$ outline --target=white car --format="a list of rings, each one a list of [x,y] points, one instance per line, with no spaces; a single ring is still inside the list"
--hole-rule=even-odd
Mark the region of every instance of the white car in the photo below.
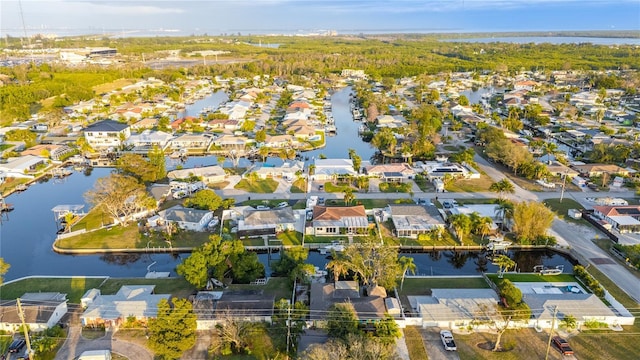
[[[450,351],[456,351],[457,349],[452,333],[448,330],[441,330],[440,333],[441,340],[444,346],[445,350]]]
[[[290,205],[288,204],[290,203],[284,202],[279,203],[276,207],[277,208],[284,208]]]
[[[255,208],[258,210],[268,210],[271,209],[267,206],[261,205],[259,205]]]

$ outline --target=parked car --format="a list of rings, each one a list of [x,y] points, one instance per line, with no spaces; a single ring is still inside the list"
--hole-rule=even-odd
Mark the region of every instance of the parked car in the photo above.
[[[271,209],[267,206],[261,205],[259,205],[255,208],[258,210],[268,210]]]
[[[448,330],[441,330],[440,333],[441,340],[444,346],[445,350],[450,351],[456,351],[457,349],[452,333]]]
[[[20,351],[25,345],[26,343],[24,339],[16,339],[18,340],[14,340],[10,345],[8,350],[9,352],[10,353],[16,353]]]
[[[277,208],[284,208],[290,205],[288,204],[290,203],[284,202],[279,203],[276,207]]]
[[[324,185],[319,185],[318,187],[319,191],[323,191],[324,189]]]
[[[565,339],[560,337],[561,336],[554,336],[552,339],[554,343],[558,348],[563,355],[573,355],[574,353],[572,349],[568,343]]]

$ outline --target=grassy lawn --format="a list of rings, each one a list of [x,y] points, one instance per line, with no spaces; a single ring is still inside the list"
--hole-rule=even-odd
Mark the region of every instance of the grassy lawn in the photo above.
[[[264,239],[260,238],[262,237],[259,237],[255,238],[251,238],[241,239],[242,242],[244,246],[264,246],[265,244]]]
[[[136,248],[140,235],[138,231],[137,225],[134,223],[126,227],[116,226],[78,235],[57,241],[57,246],[66,249],[129,249]]]
[[[143,278],[111,278],[100,288],[102,293],[107,295],[114,294],[124,285],[156,285],[153,293],[160,294],[171,294],[176,297],[186,298],[194,292],[195,288],[182,277],[178,277],[174,278],[147,279]]]
[[[296,179],[292,184],[290,191],[292,193],[304,193],[307,181],[303,178],[299,178],[301,179]]]
[[[276,189],[278,185],[277,181],[267,178],[269,179],[257,179],[259,180],[244,179],[240,180],[235,186],[235,189],[244,190],[248,192],[255,193],[273,193]]]
[[[82,331],[82,336],[83,338],[93,340],[98,339],[104,337],[106,333],[104,329],[83,328]]]
[[[408,199],[398,199],[394,200],[388,199],[356,199],[353,204],[359,205],[363,205],[367,209],[379,208],[383,208],[390,204],[412,204],[415,202],[411,199],[407,198]]]
[[[592,240],[596,245],[608,253],[613,254],[612,249],[612,241],[607,238],[597,238]],[[640,272],[634,268],[630,268],[626,263],[616,256],[612,256],[611,258],[621,265],[625,267],[634,275],[640,279]]]
[[[265,206],[271,207],[272,208],[276,207],[279,203],[284,202],[289,202],[289,200],[285,199],[274,199],[268,200],[264,199],[266,200],[248,200],[241,203],[241,205],[255,207],[260,205]]]
[[[555,212],[558,217],[566,221],[574,223],[588,226],[592,226],[590,223],[583,219],[575,219],[569,216],[568,215],[568,209],[575,209],[582,210],[583,208],[579,203],[572,199],[564,198],[561,203],[559,198],[557,199],[548,199],[543,201],[544,204],[553,211]]]
[[[223,182],[218,182],[213,184],[209,184],[208,187],[215,190],[219,190],[223,189],[231,183],[228,181],[221,181]]]
[[[135,83],[135,80],[127,79],[119,79],[111,82],[93,86],[93,90],[94,90],[96,94],[100,94],[109,92],[115,90],[120,89],[124,87],[132,84]]]
[[[4,300],[16,299],[27,292],[55,292],[66,293],[70,303],[80,303],[80,299],[85,292],[92,288],[97,288],[103,282],[105,278],[69,277],[71,278],[31,278],[8,284],[3,285],[0,289],[0,298]]]
[[[344,236],[323,236],[305,235],[305,242],[306,244],[311,243],[330,243],[333,241],[339,241],[348,242],[348,237]]]
[[[410,326],[403,329],[405,341],[408,349],[410,359],[428,359],[428,358],[422,337],[420,333],[416,327]]]
[[[316,131],[315,134],[320,136],[321,137],[319,140],[315,141],[307,141],[307,142],[312,148],[316,148],[321,147],[325,145],[325,132],[323,131]]]
[[[488,192],[490,187],[493,182],[489,176],[485,175],[481,175],[480,179],[458,179],[450,183],[446,187],[447,192]]]
[[[460,289],[489,288],[489,286],[484,279],[480,277],[475,278],[459,278],[453,277],[451,278],[406,278],[402,290],[398,290],[400,295],[431,295],[431,289],[435,288]]]
[[[286,232],[282,232],[277,235],[277,239],[282,240],[282,244],[285,245],[301,245],[302,243],[302,233],[295,231],[284,231]]]
[[[544,276],[535,274],[504,274],[503,279],[507,279],[513,282],[551,282],[578,282],[578,280],[571,274],[548,275]],[[500,280],[497,274],[487,274],[487,277],[491,279],[495,284]]]
[[[404,183],[386,182],[382,182],[384,183],[380,183],[379,188],[381,192],[388,193],[405,193],[409,192],[412,188],[412,184],[410,183]]]
[[[325,192],[330,193],[339,193],[344,192],[347,188],[351,188],[355,191],[357,190],[349,184],[335,184],[331,182],[326,182],[324,185]]]
[[[166,234],[163,232],[152,232],[141,235],[140,239],[136,244],[136,248],[157,247],[172,247],[176,248],[180,247],[193,248],[198,247],[209,241],[209,237],[214,234],[219,233],[188,231],[184,230],[180,230],[174,234],[170,244],[166,239]]]
[[[228,290],[262,290],[264,294],[270,295],[274,295],[276,301],[282,298],[290,299],[291,297],[292,284],[287,277],[270,277],[266,285],[233,284],[229,285]]]
[[[86,215],[71,227],[71,230],[74,231],[84,229],[88,230],[99,229],[104,225],[108,225],[111,221],[112,217],[103,210],[101,206],[96,206],[89,211]]]
[[[597,280],[598,280],[603,287],[618,301],[624,306],[629,309],[635,309],[639,307],[640,303],[636,302],[630,297],[611,280],[594,266],[589,266],[586,270]],[[636,331],[640,332],[640,328]],[[636,324],[640,324],[637,321]]]
[[[292,207],[295,210],[306,209],[306,200],[299,200],[295,202]]]
[[[513,350],[505,352],[496,353],[489,350],[484,350],[475,345],[480,343],[491,342],[495,341],[496,337],[495,333],[484,333],[454,334],[460,359],[514,360],[535,360],[544,359],[546,353],[548,334],[543,332],[538,334],[534,329],[522,329],[520,330],[508,330],[503,335],[501,343],[503,347],[508,346],[514,346]],[[559,360],[563,358],[559,351],[552,347],[549,352],[549,359]],[[584,359],[578,352],[579,359]],[[572,341],[569,342],[573,345]]]

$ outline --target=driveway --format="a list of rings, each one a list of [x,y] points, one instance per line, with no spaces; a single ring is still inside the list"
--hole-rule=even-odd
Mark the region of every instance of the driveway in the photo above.
[[[440,339],[440,333],[439,335],[440,328],[432,327],[427,328],[419,329],[428,355],[429,360],[459,360],[460,358],[457,352],[453,351],[446,351]]]
[[[86,339],[81,336],[81,328],[78,324],[69,327],[69,333],[67,339],[56,355],[55,360],[73,360],[80,356],[84,351],[93,350],[110,350],[126,357],[130,360],[153,360],[153,355],[151,351],[144,347],[134,343],[112,338],[113,332],[107,332],[105,336],[101,338],[93,340]]]
[[[474,155],[474,160],[489,177],[495,182],[508,178],[501,171],[497,169],[490,163],[482,157],[477,154]],[[531,192],[522,188],[517,184],[512,182],[515,189],[515,193],[510,197],[520,200],[529,200],[537,201],[537,196]]]

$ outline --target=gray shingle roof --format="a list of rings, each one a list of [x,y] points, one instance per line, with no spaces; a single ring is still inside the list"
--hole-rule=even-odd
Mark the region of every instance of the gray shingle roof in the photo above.
[[[119,132],[129,127],[128,124],[112,120],[107,119],[105,120],[99,121],[89,125],[83,130],[86,132]]]

